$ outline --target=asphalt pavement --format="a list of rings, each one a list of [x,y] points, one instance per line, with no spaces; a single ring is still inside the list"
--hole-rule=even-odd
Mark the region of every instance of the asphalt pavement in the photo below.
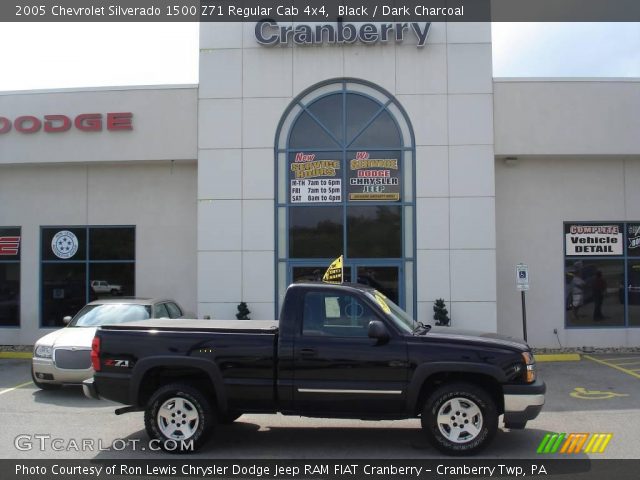
[[[117,416],[113,413],[118,404],[84,398],[80,387],[66,387],[58,391],[40,391],[30,381],[30,361],[0,359],[0,458],[23,459],[91,459],[116,458],[175,459],[174,455],[152,450],[144,429],[142,412]],[[492,445],[482,453],[481,458],[519,459],[536,457],[537,448],[548,433],[612,433],[611,439],[602,453],[577,453],[574,458],[632,459],[640,457],[637,443],[640,438],[640,355],[617,355],[583,356],[580,361],[540,363],[539,370],[548,387],[546,405],[538,418],[530,422],[525,430],[509,431],[501,427]],[[278,415],[244,415],[232,425],[218,427],[210,442],[189,458],[226,459],[387,458],[420,459],[445,457],[429,445],[421,431],[419,419],[395,421],[369,421],[303,418]],[[546,454],[544,458],[560,458],[562,453]]]

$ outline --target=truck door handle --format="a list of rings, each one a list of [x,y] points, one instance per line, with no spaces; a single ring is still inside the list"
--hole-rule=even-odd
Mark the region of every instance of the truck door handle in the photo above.
[[[300,351],[301,356],[306,357],[310,357],[317,356],[317,350],[312,348],[302,348]]]

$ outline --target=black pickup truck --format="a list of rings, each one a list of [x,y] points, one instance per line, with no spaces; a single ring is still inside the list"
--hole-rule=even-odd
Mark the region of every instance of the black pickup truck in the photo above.
[[[127,405],[115,412],[145,411],[145,427],[150,437],[163,445],[173,440],[171,450],[192,450],[200,447],[216,424],[232,422],[244,413],[276,413],[301,416],[366,419],[402,419],[419,417],[425,434],[434,447],[450,455],[468,455],[478,452],[490,442],[498,427],[498,417],[503,414],[506,428],[520,429],[538,415],[544,403],[545,385],[536,375],[536,365],[529,347],[521,341],[495,335],[456,331],[447,327],[431,328],[410,318],[405,312],[379,292],[363,285],[347,284],[300,283],[288,287],[279,321],[150,320],[100,327],[95,336],[91,354],[95,375],[82,385],[87,397],[105,398]]]

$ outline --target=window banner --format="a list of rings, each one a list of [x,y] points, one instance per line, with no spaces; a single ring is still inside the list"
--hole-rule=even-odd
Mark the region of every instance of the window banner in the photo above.
[[[565,238],[566,256],[611,256],[623,254],[623,229],[621,224],[565,224]]]
[[[340,176],[341,161],[337,159],[320,159],[317,154],[300,152],[296,152],[290,159],[290,170],[291,174],[290,193],[291,203],[338,203],[342,201],[342,180]]]
[[[349,174],[348,197],[349,201],[400,201],[400,175],[398,158],[387,158],[398,154],[390,151],[386,158],[370,158],[370,152],[361,151],[355,153],[355,158],[349,160]]]

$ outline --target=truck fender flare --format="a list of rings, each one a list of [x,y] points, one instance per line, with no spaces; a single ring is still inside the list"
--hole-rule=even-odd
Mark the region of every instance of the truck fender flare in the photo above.
[[[227,412],[227,400],[224,394],[224,382],[220,371],[216,363],[208,359],[196,358],[189,358],[170,356],[156,356],[145,358],[136,363],[132,373],[130,388],[130,397],[137,406],[141,381],[149,370],[156,367],[190,367],[200,370],[208,376],[213,385],[218,409],[222,412]]]
[[[506,382],[506,378],[504,372],[498,367],[494,365],[465,362],[457,362],[438,362],[422,364],[417,367],[409,383],[407,394],[407,401],[409,412],[416,412],[419,406],[418,403],[422,387],[425,383],[432,375],[443,372],[450,373],[472,373],[485,375],[495,379],[497,383],[502,384]]]

